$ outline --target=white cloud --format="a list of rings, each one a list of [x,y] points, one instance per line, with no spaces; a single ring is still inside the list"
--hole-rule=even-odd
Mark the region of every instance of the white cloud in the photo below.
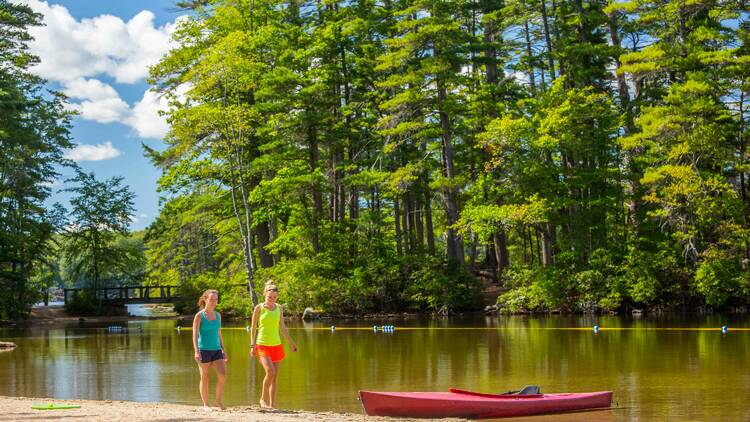
[[[115,90],[111,86],[96,79],[86,79],[80,78],[65,83],[64,93],[70,97],[82,99],[95,100],[101,100],[113,98],[119,98],[119,96]]]
[[[165,136],[169,128],[164,116],[159,116],[159,111],[167,110],[168,106],[167,99],[148,89],[144,94],[142,99],[134,105],[128,124],[137,132],[139,136],[146,138],[161,138]]]
[[[26,0],[27,4],[36,12],[43,14],[44,26],[31,28],[30,33],[35,39],[30,44],[31,51],[43,59],[31,71],[47,79],[61,82],[104,74],[112,77],[119,83],[135,83],[145,78],[148,74],[148,67],[156,63],[169,50],[172,43],[171,37],[176,28],[178,19],[174,22],[158,27],[154,26],[154,14],[146,10],[142,11],[125,23],[119,16],[103,15],[88,19],[76,20],[65,7],[37,0]]]
[[[70,103],[69,108],[79,112],[82,118],[96,121],[100,123],[120,122],[127,121],[131,113],[128,104],[120,98],[117,92],[109,85],[95,79],[76,79],[71,81],[65,82],[63,91],[69,98],[84,100],[79,103]]]
[[[134,214],[130,216],[130,218],[131,224],[138,224],[148,217],[148,215],[144,213],[141,213],[137,215]]]
[[[60,83],[64,91],[72,100],[67,107],[80,113],[81,118],[102,123],[118,122],[130,126],[141,138],[163,138],[169,129],[165,119],[157,111],[166,108],[167,102],[148,90],[144,92],[142,99],[131,106],[123,100],[114,88],[98,79],[102,77],[111,77],[118,83],[130,84],[143,81],[148,75],[148,68],[159,61],[173,45],[171,37],[180,21],[187,16],[177,17],[176,21],[157,27],[154,23],[155,14],[145,9],[126,22],[119,17],[105,14],[93,18],[76,20],[63,5],[51,5],[46,1],[24,0],[33,10],[43,15],[44,26],[30,28],[30,32],[34,39],[30,44],[31,52],[41,58],[40,63],[30,70],[36,74],[46,79]]]
[[[102,123],[108,123],[122,121],[124,117],[130,114],[129,105],[119,98],[91,101],[84,101],[73,108],[81,113],[81,117],[88,120],[93,120]]]
[[[172,46],[171,37],[176,28],[177,23],[170,23],[158,28],[154,26],[154,14],[149,11],[142,11],[128,22],[126,26],[131,48],[127,57],[115,71],[114,76],[119,82],[133,82],[148,76],[148,68],[158,62],[164,54],[168,52]]]
[[[48,188],[52,188],[57,187],[62,185],[61,181],[57,179],[50,181],[45,181],[40,183],[40,185]]]
[[[118,157],[122,153],[114,147],[110,141],[108,141],[103,144],[95,145],[79,145],[66,153],[65,158],[67,158],[77,162],[84,161],[100,161]]]
[[[528,73],[516,70],[510,71],[505,70],[505,77],[509,79],[514,79],[519,82],[523,84],[529,84],[530,82],[529,76]]]
[[[167,110],[169,105],[167,99],[150,90],[145,91],[142,99],[135,103],[131,110],[127,103],[122,100],[114,88],[96,79],[77,79],[63,83],[63,92],[74,101],[68,103],[68,108],[79,112],[82,118],[103,123],[118,122],[130,126],[141,138],[163,138],[169,130],[165,117],[160,115],[160,111]],[[179,91],[180,96],[184,95],[183,91]]]

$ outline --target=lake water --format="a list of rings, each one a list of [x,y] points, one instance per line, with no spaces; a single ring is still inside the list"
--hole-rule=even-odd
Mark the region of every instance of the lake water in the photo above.
[[[319,411],[362,412],[356,393],[359,389],[394,391],[441,391],[452,387],[489,392],[501,392],[531,384],[541,385],[543,392],[614,391],[615,410],[575,415],[575,420],[750,420],[750,370],[750,330],[750,318],[743,316],[682,317],[670,315],[661,317],[578,316],[523,317],[525,316],[361,321],[336,321],[337,330],[330,331],[331,322],[309,324],[289,323],[290,333],[300,348],[298,354],[288,351],[279,375],[278,407]],[[0,329],[0,340],[16,342],[19,347],[13,351],[0,353],[0,395],[108,400],[161,401],[199,405],[197,366],[193,360],[191,331],[176,331],[177,321],[159,320],[123,323],[127,330],[110,333],[105,324],[50,328]],[[226,325],[223,334],[229,357],[225,405],[257,404],[263,373],[261,366],[248,355],[249,337],[242,324]],[[373,332],[372,325],[396,325],[395,333]],[[730,327],[725,335],[719,329],[723,324]],[[597,334],[590,328],[595,325],[602,327]],[[541,420],[558,420],[553,415]]]

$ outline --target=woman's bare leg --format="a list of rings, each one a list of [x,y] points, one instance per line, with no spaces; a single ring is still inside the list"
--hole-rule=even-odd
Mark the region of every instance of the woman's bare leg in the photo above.
[[[277,387],[278,373],[280,365],[280,362],[273,362],[274,371],[274,375],[271,384],[269,388],[270,398],[270,406],[275,409],[276,397]]]
[[[260,357],[259,359],[264,368],[265,372],[265,376],[263,382],[262,392],[261,397],[261,404],[265,403],[273,408],[273,403],[270,402],[271,397],[270,392],[270,387],[272,383],[275,378],[275,367],[270,357]]]
[[[217,374],[216,395],[216,404],[220,409],[224,409],[222,398],[223,391],[226,380],[226,363],[222,358],[211,363]]]
[[[209,369],[212,363],[199,363],[200,381],[200,385],[199,389],[202,402],[204,406],[204,410],[208,408],[208,396],[209,374]]]

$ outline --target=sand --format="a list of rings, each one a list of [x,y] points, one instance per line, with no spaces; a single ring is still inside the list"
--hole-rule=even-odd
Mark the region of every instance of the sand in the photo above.
[[[192,420],[209,421],[266,421],[270,422],[307,421],[319,422],[330,421],[355,422],[390,422],[399,421],[422,422],[426,419],[412,419],[373,417],[363,415],[326,412],[287,411],[282,410],[272,411],[263,410],[258,406],[246,406],[230,407],[223,411],[216,409],[206,413],[202,407],[167,403],[145,403],[118,401],[64,400],[41,398],[11,397],[0,396],[0,421],[38,421],[43,420],[66,421],[106,421],[110,422],[121,421],[125,422],[140,421],[188,421]],[[46,404],[50,402],[57,404],[68,404],[81,405],[80,409],[48,410],[35,410],[30,407],[35,404]],[[458,419],[440,419],[440,421],[458,421]]]

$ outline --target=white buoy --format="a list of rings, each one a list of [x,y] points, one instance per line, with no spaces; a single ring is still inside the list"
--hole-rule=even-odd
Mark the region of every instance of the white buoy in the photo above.
[[[593,328],[594,333],[597,334],[598,334],[599,330],[599,326],[597,325],[596,324]]]

